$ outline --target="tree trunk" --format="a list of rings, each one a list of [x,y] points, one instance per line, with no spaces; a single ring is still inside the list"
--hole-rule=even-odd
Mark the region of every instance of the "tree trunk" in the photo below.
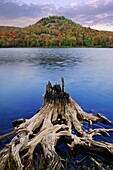
[[[16,135],[11,141],[0,153],[0,166],[1,170],[8,169],[30,170],[35,169],[34,162],[34,154],[36,147],[40,144],[43,150],[43,154],[47,164],[47,169],[57,170],[64,169],[62,158],[57,151],[57,147],[59,144],[64,142],[62,139],[65,139],[65,142],[68,148],[71,151],[78,149],[82,152],[90,154],[92,153],[100,157],[101,157],[107,161],[112,163],[113,157],[113,144],[108,143],[104,142],[98,142],[93,139],[94,136],[103,135],[109,135],[109,132],[113,132],[113,129],[107,129],[103,128],[95,129],[91,129],[93,123],[100,122],[106,124],[112,124],[112,122],[105,117],[100,114],[91,114],[84,112],[80,106],[69,96],[69,94],[64,91],[64,80],[62,77],[62,88],[57,84],[52,87],[51,83],[49,81],[46,87],[46,93],[44,96],[44,103],[40,109],[32,118],[25,120],[19,124],[14,128]],[[87,121],[91,127],[87,131],[83,129],[83,122]],[[1,140],[5,138],[0,137]],[[5,137],[6,138],[7,134]]]

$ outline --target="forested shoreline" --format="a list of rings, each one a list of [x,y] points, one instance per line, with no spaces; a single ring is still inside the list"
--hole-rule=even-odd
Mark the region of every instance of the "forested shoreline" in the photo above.
[[[43,18],[33,25],[23,28],[4,26],[0,26],[0,47],[51,47],[88,47],[107,48],[112,48],[113,46],[113,32],[104,31],[100,31],[92,29],[89,27],[84,27],[68,19],[67,19],[63,16],[49,16],[51,17]]]

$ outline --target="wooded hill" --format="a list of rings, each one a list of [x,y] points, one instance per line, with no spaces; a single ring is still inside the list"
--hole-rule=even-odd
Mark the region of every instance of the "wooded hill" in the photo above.
[[[107,47],[112,48],[113,46],[113,32],[104,31],[100,31],[93,29],[81,26],[81,25],[76,23],[71,20],[67,19],[63,16],[50,16],[46,18],[43,18],[33,25],[23,28],[14,27],[0,26],[0,47]]]

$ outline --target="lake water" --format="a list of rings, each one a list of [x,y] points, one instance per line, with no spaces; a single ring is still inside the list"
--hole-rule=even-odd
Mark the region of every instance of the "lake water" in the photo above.
[[[45,87],[49,79],[53,83],[60,83],[61,76],[64,76],[65,80],[65,89],[76,102],[86,111],[90,112],[92,109],[94,113],[102,113],[106,116],[113,121],[113,49],[97,49],[66,48],[51,48],[47,49],[39,48],[11,48],[7,49],[0,49],[0,135],[9,132],[12,128],[12,121],[21,117],[25,118],[29,118],[35,114],[42,104],[43,100],[41,95],[45,93]]]

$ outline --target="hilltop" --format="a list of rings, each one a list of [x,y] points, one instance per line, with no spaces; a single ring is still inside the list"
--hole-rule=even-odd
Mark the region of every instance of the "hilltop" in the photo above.
[[[50,17],[40,19],[39,21],[34,24],[24,28],[13,27],[1,26],[0,29],[0,47],[113,47],[113,32],[104,31],[100,31],[93,29],[81,26],[81,25],[68,19],[63,16],[48,16]]]

